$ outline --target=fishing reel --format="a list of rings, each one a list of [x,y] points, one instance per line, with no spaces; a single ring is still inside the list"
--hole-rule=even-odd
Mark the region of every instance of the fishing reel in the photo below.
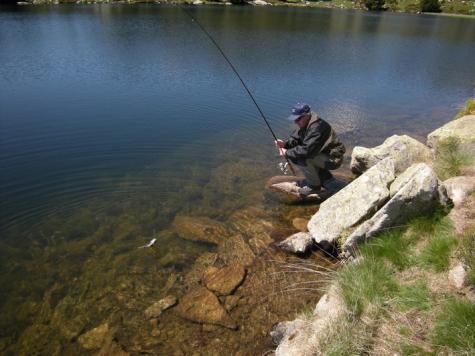
[[[289,163],[287,162],[280,162],[278,165],[280,170],[281,170],[284,175],[289,175],[290,171],[289,167]]]

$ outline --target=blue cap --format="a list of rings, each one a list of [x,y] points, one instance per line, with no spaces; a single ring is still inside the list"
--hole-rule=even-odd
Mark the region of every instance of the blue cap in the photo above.
[[[292,113],[287,119],[290,121],[294,121],[303,115],[310,113],[311,109],[309,105],[304,103],[297,103],[292,109]]]

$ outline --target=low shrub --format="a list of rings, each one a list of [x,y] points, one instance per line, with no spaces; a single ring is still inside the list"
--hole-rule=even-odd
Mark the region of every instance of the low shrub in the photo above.
[[[385,0],[363,0],[364,5],[367,10],[372,11],[380,11],[384,10],[385,2]]]
[[[435,13],[441,12],[441,10],[440,5],[438,0],[420,0],[420,11],[423,12],[437,12]]]

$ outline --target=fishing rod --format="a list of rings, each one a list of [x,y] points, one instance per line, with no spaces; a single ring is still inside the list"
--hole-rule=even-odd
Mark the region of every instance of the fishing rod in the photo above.
[[[219,45],[210,34],[193,15],[182,6],[183,5],[178,4],[178,7],[188,15],[199,27],[207,36],[209,39],[216,47],[227,62],[245,89],[266,124],[272,135],[276,142],[278,140],[275,134],[263,112],[249,89],[235,67],[226,55]],[[289,167],[293,175],[296,176],[295,171],[287,156],[282,156],[286,159],[286,164],[281,165],[281,168],[285,174],[286,168]]]

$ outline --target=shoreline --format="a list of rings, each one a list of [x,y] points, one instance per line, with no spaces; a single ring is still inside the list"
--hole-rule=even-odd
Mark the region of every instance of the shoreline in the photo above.
[[[355,10],[374,13],[394,13],[437,16],[442,16],[460,18],[475,19],[475,6],[472,14],[468,14],[453,12],[428,12],[396,10],[389,8],[384,9],[380,11],[374,11],[368,10],[359,4],[349,1],[338,2],[326,1],[317,1],[293,2],[277,1],[267,2],[263,0],[244,2],[238,3],[214,1],[199,0],[191,1],[187,0],[159,1],[136,0],[124,1],[103,1],[99,0],[95,1],[81,0],[74,1],[44,0],[34,0],[30,1],[15,1],[2,5],[18,5],[22,6],[31,5],[80,5],[101,5],[105,4],[110,5],[132,5],[141,4],[164,5],[170,5],[183,4],[193,6],[214,5],[223,6],[255,6],[260,7],[273,6],[295,8],[339,9],[342,10]]]
[[[475,205],[475,162],[470,154],[475,148],[475,99],[469,99],[459,114],[446,124],[428,134],[425,144],[406,136],[390,136],[382,145],[370,148],[354,147],[352,154],[351,169],[354,174],[361,174],[347,186],[328,199],[312,217],[308,223],[307,246],[323,243],[334,245],[344,263],[327,281],[326,292],[315,306],[308,306],[314,312],[277,324],[270,334],[277,345],[275,356],[327,354],[395,354],[448,353],[473,354],[475,347],[475,261],[473,254],[475,243],[475,217],[468,213]],[[376,191],[390,189],[386,203],[376,208],[377,212],[354,224],[348,220],[358,216],[354,213],[371,194],[372,186],[379,184],[377,176],[385,179]],[[294,234],[284,241],[285,246],[302,248],[303,237]],[[367,196],[363,199],[355,198],[362,190]],[[346,212],[335,215],[335,205]],[[367,187],[364,182],[373,182]]]

